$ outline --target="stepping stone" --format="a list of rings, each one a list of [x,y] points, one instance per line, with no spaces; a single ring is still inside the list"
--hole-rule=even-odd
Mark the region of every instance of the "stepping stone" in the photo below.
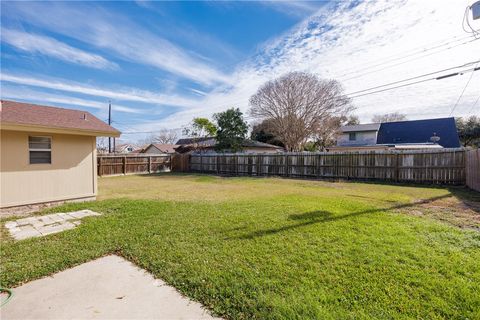
[[[38,237],[60,232],[74,228],[81,223],[80,219],[90,216],[98,216],[102,214],[89,210],[82,210],[68,213],[58,213],[41,216],[36,216],[19,219],[15,221],[9,221],[5,223],[5,226],[15,240],[21,240],[33,237]]]

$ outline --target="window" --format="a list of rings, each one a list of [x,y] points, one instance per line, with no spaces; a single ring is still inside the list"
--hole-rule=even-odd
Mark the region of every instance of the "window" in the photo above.
[[[51,137],[29,136],[29,152],[30,164],[51,164]]]
[[[355,132],[351,132],[350,134],[349,132],[349,140],[351,141],[355,141],[356,139],[356,134]]]

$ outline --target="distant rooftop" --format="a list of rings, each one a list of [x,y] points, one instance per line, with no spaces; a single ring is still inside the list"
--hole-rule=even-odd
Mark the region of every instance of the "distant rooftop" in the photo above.
[[[444,118],[404,121],[382,123],[377,136],[377,144],[393,144],[416,143],[426,143],[433,142],[429,139],[435,135],[441,139],[437,143],[446,148],[456,148],[460,147],[460,143],[454,117]]]
[[[444,118],[398,121],[392,122],[376,123],[345,126],[341,128],[342,133],[373,131],[378,131],[377,136],[376,145],[391,145],[410,144],[427,145],[432,144],[431,137],[436,136],[439,138],[438,145],[447,148],[456,148],[460,147],[460,143],[454,117]],[[355,142],[354,146],[361,146],[363,145]]]
[[[369,131],[378,131],[380,127],[381,124],[379,123],[369,123],[371,124],[366,124],[352,125],[344,126],[341,128],[342,132],[350,132]]]

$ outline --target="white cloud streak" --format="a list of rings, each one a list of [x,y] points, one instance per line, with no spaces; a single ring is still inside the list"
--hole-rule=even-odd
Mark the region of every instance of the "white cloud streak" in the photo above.
[[[9,74],[1,74],[2,81],[18,84],[76,93],[87,95],[110,98],[122,101],[134,101],[146,103],[180,107],[190,107],[196,104],[197,101],[173,95],[157,94],[149,91],[129,88],[102,89],[97,87],[89,86],[76,82],[69,81],[64,79],[52,78],[51,79]]]
[[[6,28],[2,28],[1,38],[2,42],[6,43],[20,50],[35,54],[36,53],[56,58],[70,63],[74,63],[93,68],[102,69],[117,69],[118,65],[105,59],[102,56],[84,51],[73,47],[49,37]]]
[[[56,94],[51,94],[34,90],[5,85],[3,85],[1,95],[3,99],[9,99],[24,100],[27,98],[31,101],[46,103],[52,103],[58,106],[71,105],[85,107],[100,110],[104,113],[108,110],[108,102],[104,101],[104,102],[95,100],[85,99]],[[143,110],[136,108],[115,104],[111,105],[114,111],[131,114],[142,114]]]
[[[57,2],[40,3],[32,2],[27,5],[20,3],[10,3],[7,9],[7,14],[15,15],[32,24],[76,39],[102,49],[108,50],[113,54],[122,59],[156,67],[187,79],[206,85],[226,82],[230,79],[218,70],[192,55],[180,47],[140,26],[124,16],[115,14],[100,7],[91,7],[94,5],[69,4]],[[44,12],[49,14],[38,14]]]
[[[462,39],[468,36],[460,26],[465,7],[457,2],[419,1],[364,1],[351,9],[348,3],[334,3],[321,9],[288,32],[268,42],[255,58],[239,66],[232,76],[233,87],[227,89],[219,87],[206,96],[203,105],[210,107],[203,109],[192,109],[179,112],[167,119],[173,125],[187,123],[189,118],[200,115],[209,115],[231,106],[239,106],[244,112],[248,111],[248,99],[264,82],[288,72],[297,70],[315,73],[323,78],[333,78],[342,82],[347,93],[364,89],[477,60],[480,52],[480,40],[461,45]],[[405,112],[410,119],[447,117],[468,78],[468,74],[437,81],[433,81],[353,99],[358,114],[363,122],[368,122],[374,113]],[[471,107],[480,93],[480,72],[476,71],[453,116],[466,116],[470,114],[480,114],[479,110]],[[454,40],[454,42],[428,52],[421,50]],[[389,60],[403,57],[413,52],[420,53],[407,58],[384,63]]]

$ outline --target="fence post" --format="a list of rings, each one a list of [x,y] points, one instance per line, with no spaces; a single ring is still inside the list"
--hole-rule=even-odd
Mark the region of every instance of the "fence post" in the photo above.
[[[102,176],[102,157],[99,157],[98,160],[98,164],[97,162],[98,168],[98,175],[101,176]]]
[[[320,155],[318,152],[316,155],[317,164],[316,165],[316,171],[317,169],[316,176],[318,180],[320,177]]]
[[[200,172],[204,173],[203,172],[203,157],[201,153],[200,154]]]
[[[126,156],[124,156],[122,160],[123,166],[123,174],[126,175]]]
[[[151,173],[151,156],[148,156],[148,173]]]
[[[399,153],[395,152],[395,161],[394,172],[394,176],[395,182],[398,182],[399,180]]]
[[[235,163],[235,175],[238,176],[238,157],[240,156],[236,154],[234,159]]]
[[[288,171],[288,154],[285,154],[285,176],[287,177],[289,176]]]

